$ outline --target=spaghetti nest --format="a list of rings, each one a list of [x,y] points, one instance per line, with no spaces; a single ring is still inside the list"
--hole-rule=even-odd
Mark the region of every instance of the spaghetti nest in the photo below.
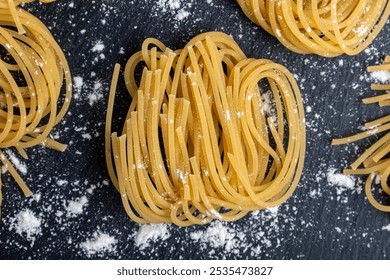
[[[333,140],[332,145],[339,145],[353,142],[381,133],[386,133],[380,139],[369,148],[351,165],[351,169],[345,169],[344,174],[352,174],[369,175],[366,181],[365,190],[369,202],[376,208],[382,211],[390,212],[390,205],[383,205],[374,198],[372,191],[372,186],[374,182],[379,184],[382,190],[388,195],[390,195],[390,188],[389,184],[390,180],[390,160],[389,156],[390,150],[390,115],[389,115],[365,124],[366,131],[353,136],[340,139]],[[374,90],[388,91],[384,94],[362,100],[366,104],[370,104],[377,103],[381,106],[390,106],[390,83],[388,84],[374,84],[370,87]],[[390,56],[387,56],[383,64],[376,66],[372,66],[367,69],[371,72],[376,71],[382,71],[390,73]]]
[[[53,128],[66,114],[71,98],[72,87],[70,71],[65,56],[48,29],[40,20],[18,6],[21,2],[8,0],[0,2],[0,128],[0,149],[14,147],[24,158],[28,158],[25,149],[41,144],[61,151],[65,150],[66,146],[48,138],[49,134]],[[31,196],[31,192],[5,155],[0,150],[0,159],[6,169],[10,172],[21,188],[26,196]],[[61,90],[65,79],[66,84],[65,93]],[[0,183],[0,205],[1,203],[1,187]]]
[[[269,33],[277,38],[284,46],[293,51],[302,54],[306,54],[313,53],[321,56],[332,57],[343,54],[356,55],[366,48],[374,39],[385,24],[390,13],[390,0],[237,0],[245,14],[255,23],[259,25]]]
[[[265,59],[248,59],[233,39],[224,33],[212,32],[196,36],[181,50],[172,51],[155,39],[145,40],[140,51],[129,59],[124,72],[126,85],[132,99],[121,135],[111,132],[111,125],[115,91],[119,73],[119,65],[115,68],[108,108],[106,134],[106,153],[108,169],[114,184],[121,195],[124,207],[131,219],[139,223],[173,223],[180,226],[208,223],[214,219],[229,221],[237,220],[251,211],[279,205],[288,199],[296,188],[302,172],[305,152],[305,130],[303,105],[298,87],[292,75],[285,67]],[[140,83],[136,83],[136,67],[145,64]],[[274,106],[274,114],[267,115],[266,111],[268,106]],[[265,103],[265,94],[274,104]]]

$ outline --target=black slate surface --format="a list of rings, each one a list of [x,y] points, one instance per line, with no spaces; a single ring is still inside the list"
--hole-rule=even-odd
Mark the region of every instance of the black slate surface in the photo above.
[[[388,259],[390,252],[390,233],[385,227],[390,224],[390,215],[377,211],[368,202],[361,190],[364,178],[356,179],[354,188],[348,189],[329,183],[326,175],[333,167],[338,174],[356,158],[375,138],[346,146],[330,147],[331,138],[355,134],[366,120],[371,120],[390,112],[375,105],[362,105],[361,98],[374,95],[368,88],[372,80],[366,70],[366,66],[380,63],[386,54],[390,54],[390,25],[389,21],[369,49],[355,57],[342,56],[331,59],[310,55],[300,55],[290,52],[264,31],[250,22],[243,14],[234,0],[179,0],[180,9],[167,0],[135,0],[127,1],[113,0],[75,1],[64,0],[49,4],[30,4],[25,7],[48,25],[67,56],[74,77],[82,77],[85,85],[75,93],[79,97],[73,100],[68,115],[51,134],[62,142],[71,144],[66,152],[62,153],[39,147],[28,150],[30,160],[24,161],[29,173],[23,177],[35,194],[34,198],[25,199],[8,173],[2,175],[4,199],[0,229],[0,259],[222,259]],[[234,223],[217,223],[210,226],[193,226],[188,228],[166,227],[169,235],[166,239],[151,240],[143,247],[136,246],[135,241],[139,226],[129,219],[122,208],[120,197],[109,181],[104,160],[104,127],[106,103],[114,62],[123,64],[140,46],[146,37],[156,37],[173,49],[181,48],[192,37],[202,32],[217,30],[231,34],[249,57],[268,58],[285,65],[295,74],[301,89],[307,111],[307,156],[303,177],[293,197],[276,210],[256,213]],[[35,243],[24,234],[18,234],[14,225],[16,214],[29,208],[42,222],[41,232],[34,237]],[[93,238],[93,234],[98,232],[106,234],[117,240],[113,250],[90,254],[81,248],[82,243]],[[83,196],[89,201],[80,215],[71,216],[66,210],[69,202]],[[116,115],[124,117],[129,98],[121,82],[116,107]],[[209,235],[218,227],[226,235],[219,242],[196,240],[193,233]],[[99,40],[105,47],[101,53],[92,50]],[[95,94],[96,102],[91,101],[91,94]]]

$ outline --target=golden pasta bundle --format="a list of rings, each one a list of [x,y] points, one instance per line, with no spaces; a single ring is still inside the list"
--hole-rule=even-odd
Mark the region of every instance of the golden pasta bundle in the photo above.
[[[106,159],[111,179],[121,195],[125,210],[132,220],[139,223],[173,223],[180,226],[208,223],[214,219],[233,221],[241,218],[251,211],[279,205],[288,199],[295,190],[301,175],[304,161],[306,141],[303,104],[298,86],[291,73],[284,67],[269,60],[247,58],[233,39],[224,33],[212,32],[196,36],[181,50],[172,51],[159,41],[151,38],[144,41],[141,51],[133,55],[129,60],[124,71],[125,82],[132,99],[122,132],[110,134],[114,100],[120,69],[116,64],[108,105],[106,127]],[[136,83],[136,69],[144,65],[140,82]],[[268,108],[274,105],[274,112]],[[273,103],[265,99],[265,94]]]
[[[374,197],[372,193],[372,183],[377,180],[381,188],[386,194],[390,195],[389,177],[390,173],[390,160],[389,156],[390,148],[390,115],[389,115],[365,124],[366,131],[353,136],[340,139],[333,140],[332,145],[339,145],[349,143],[363,139],[379,133],[387,133],[369,148],[351,165],[351,169],[345,169],[344,174],[352,174],[369,175],[366,181],[365,190],[368,199],[373,206],[381,211],[390,212],[390,206],[380,204]],[[370,87],[374,90],[379,90],[388,91],[384,94],[369,98],[363,99],[364,104],[368,104],[377,103],[381,106],[390,106],[390,83],[388,84],[374,84]],[[367,69],[371,72],[376,71],[384,71],[385,75],[387,70],[390,75],[390,56],[387,56],[383,64],[376,66],[372,66]]]
[[[39,144],[62,151],[65,150],[66,146],[48,138],[49,134],[54,126],[63,118],[67,111],[71,98],[72,87],[70,71],[65,56],[48,29],[40,20],[18,6],[22,2],[10,0],[2,0],[0,4],[0,42],[1,46],[0,73],[0,149],[14,147],[24,158],[28,158],[25,149]],[[1,150],[0,159],[3,165],[10,173],[17,182],[27,197],[31,192],[18,173]],[[61,90],[65,78],[65,95]],[[0,181],[0,206],[2,198]]]
[[[237,0],[245,14],[255,23],[259,25],[269,33],[277,38],[284,46],[293,51],[302,54],[308,54],[313,53],[321,56],[330,57],[338,56],[342,54],[355,55],[364,50],[374,39],[385,24],[390,14],[390,0]]]

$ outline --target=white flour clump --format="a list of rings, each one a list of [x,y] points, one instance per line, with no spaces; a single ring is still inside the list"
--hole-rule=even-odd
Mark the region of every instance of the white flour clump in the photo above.
[[[93,234],[93,238],[86,241],[80,244],[80,246],[85,252],[88,256],[89,256],[97,254],[101,254],[105,252],[112,252],[116,250],[116,246],[117,240],[113,237],[107,234],[98,231]]]
[[[266,117],[270,117],[276,126],[277,124],[277,115],[276,104],[273,95],[272,91],[268,91],[261,95],[261,108],[263,113]]]
[[[18,234],[23,237],[27,237],[25,238],[29,241],[31,241],[31,246],[33,246],[37,236],[42,233],[41,232],[41,225],[42,221],[40,218],[36,217],[34,213],[30,210],[29,209],[25,209],[25,210],[20,211],[15,217],[11,219],[11,224],[10,228],[15,229]]]
[[[101,82],[100,81],[96,81],[98,82],[95,82],[93,88],[93,92],[89,93],[87,97],[89,102],[89,105],[92,106],[97,102],[103,98],[102,90],[102,86],[103,86]]]
[[[190,236],[193,240],[202,242],[203,243],[207,243],[214,248],[223,247],[229,252],[234,246],[235,240],[235,232],[227,228],[219,221],[214,221],[216,222],[211,223],[205,232],[203,231],[198,231],[190,233]]]
[[[338,194],[348,189],[354,189],[355,185],[355,178],[352,177],[348,175],[340,174],[336,174],[336,169],[332,168],[328,170],[327,175],[327,181],[332,185],[338,186],[342,188],[338,188]]]
[[[352,193],[357,192],[359,195],[362,191],[362,187],[358,184],[356,187],[356,179],[353,177],[348,175],[340,174],[336,173],[336,169],[332,168],[330,168],[327,172],[326,177],[329,184],[336,187],[337,201],[339,201],[343,203],[347,203],[348,201],[348,196],[343,195],[347,190],[352,191]]]
[[[135,245],[141,249],[145,249],[149,244],[150,240],[154,242],[160,239],[160,240],[164,241],[170,237],[169,229],[167,224],[144,224],[146,225],[141,225],[136,235],[135,240]]]
[[[383,225],[382,230],[385,230],[390,231],[390,224],[386,226],[384,226]]]
[[[74,97],[76,99],[78,99],[80,95],[83,85],[84,87],[84,82],[82,77],[78,76],[77,76],[73,78],[73,83],[75,92]]]
[[[190,14],[189,12],[183,9],[182,10],[181,9],[177,15],[176,14],[176,19],[179,21],[181,21],[188,17]]]
[[[8,156],[15,168],[23,174],[26,175],[27,173],[27,168],[26,164],[22,163],[15,155],[15,154],[10,151],[7,151]]]
[[[68,182],[69,181],[60,179],[58,180],[57,180],[56,184],[61,187],[62,186],[64,186],[68,184]]]
[[[97,41],[91,50],[93,51],[91,52],[100,52],[104,50],[105,46],[101,41]]]
[[[377,80],[382,83],[387,83],[385,82],[390,81],[390,71],[382,70],[384,71],[376,71],[371,73],[371,77],[376,80]]]
[[[180,22],[190,16],[190,13],[183,6],[191,7],[191,2],[178,0],[157,0],[156,3],[159,11],[161,11],[164,13],[170,12],[169,13],[174,16],[175,20]]]
[[[83,207],[84,207],[88,204],[88,200],[86,196],[83,196],[81,197],[75,201],[70,201],[68,204],[68,206],[65,206],[66,211],[67,209],[68,215],[69,216],[73,216],[78,215],[83,213]]]
[[[179,9],[181,5],[180,0],[168,0],[168,4],[171,9]]]

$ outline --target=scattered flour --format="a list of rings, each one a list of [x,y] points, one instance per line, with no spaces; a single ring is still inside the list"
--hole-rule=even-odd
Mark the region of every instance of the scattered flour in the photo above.
[[[168,4],[171,9],[179,9],[181,5],[180,0],[168,0]]]
[[[65,206],[66,211],[67,209],[68,216],[73,216],[78,215],[83,213],[83,208],[88,205],[88,200],[86,196],[82,196],[75,201],[70,201],[67,206]]]
[[[160,239],[160,240],[164,241],[170,237],[170,234],[169,229],[167,224],[144,224],[146,225],[141,225],[135,237],[135,245],[141,249],[145,249],[149,244],[150,241],[154,242]]]
[[[180,12],[176,15],[176,19],[179,21],[181,21],[188,17],[190,14],[190,13],[183,9],[184,10],[180,10]]]
[[[175,10],[179,9],[181,5],[181,1],[179,0],[159,0],[155,3],[162,9],[162,11],[166,12],[167,10],[168,9]]]
[[[93,234],[93,238],[86,241],[80,244],[80,248],[82,248],[88,256],[94,255],[98,254],[99,255],[105,252],[114,252],[116,249],[117,240],[113,237],[107,234],[98,231]]]
[[[84,85],[83,78],[79,76],[77,76],[73,78],[74,86],[76,90],[81,90],[82,86]]]
[[[56,184],[59,186],[63,186],[68,184],[68,182],[69,181],[60,179],[58,180],[57,180]]]
[[[371,73],[371,77],[376,80],[377,80],[382,83],[387,83],[385,82],[390,81],[390,71],[382,70],[384,71],[376,71]]]
[[[37,237],[42,231],[41,227],[42,221],[42,220],[35,215],[30,209],[26,209],[21,211],[15,216],[16,217],[10,219],[11,224],[10,228],[16,230],[16,231],[20,236],[25,237],[29,241],[31,241],[31,245],[32,247]]]
[[[191,2],[189,2],[181,0],[157,0],[156,3],[159,11],[165,12],[163,13],[169,12],[174,16],[175,20],[180,22],[189,16],[190,16],[190,13],[182,6],[187,6],[191,7]]]
[[[99,81],[98,81],[94,83],[93,90],[91,93],[89,93],[87,97],[89,102],[89,105],[92,106],[98,101],[102,99],[103,99],[102,87],[102,83]]]
[[[336,191],[336,196],[337,194],[336,200],[341,202],[343,203],[347,203],[348,201],[348,196],[342,194],[348,191],[352,191],[353,194],[355,192],[359,194],[363,191],[362,190],[361,181],[358,179],[354,177],[347,175],[336,173],[336,169],[332,168],[328,169],[328,170],[326,174],[326,178],[329,185],[334,186]]]
[[[273,208],[266,209],[259,211],[255,211],[250,214],[249,224],[256,227],[256,230],[252,231],[253,235],[252,237],[249,236],[252,234],[245,233],[240,229],[227,223],[216,220],[209,224],[206,230],[194,231],[189,234],[191,239],[199,244],[201,249],[205,248],[222,249],[226,252],[238,255],[243,251],[250,250],[251,257],[260,254],[264,250],[273,246],[276,248],[280,245],[280,238],[275,239],[277,240],[273,244],[269,237],[277,235],[280,231],[279,218],[279,207],[275,207]],[[254,238],[257,246],[254,246],[248,238]],[[284,222],[288,221],[289,217],[283,216]],[[266,233],[261,228],[264,227],[268,229]]]
[[[102,82],[99,80],[92,82],[85,82],[83,78],[79,76],[73,77],[74,95],[75,99],[80,99],[81,95],[84,99],[88,100],[89,105],[92,106],[100,100],[102,100],[104,96],[103,93],[104,90]],[[102,54],[99,56],[103,59],[104,58]],[[99,50],[98,46],[96,49]],[[82,95],[82,91],[83,89],[83,93]]]
[[[268,208],[263,211],[269,212],[272,216],[277,216],[277,215],[279,211],[279,206],[275,206],[277,207]]]
[[[382,230],[385,230],[390,231],[390,224],[386,226],[384,226],[383,225]]]
[[[327,181],[332,185],[342,187],[338,189],[342,192],[348,189],[354,189],[355,185],[355,178],[352,177],[352,176],[341,174],[337,174],[335,169],[332,168],[328,170],[327,175]]]
[[[38,202],[41,200],[42,195],[39,193],[34,193],[30,198],[32,203],[33,201]]]
[[[91,52],[102,52],[104,50],[105,46],[102,42],[103,41],[97,41],[91,50],[93,51]]]
[[[84,84],[83,78],[79,76],[77,76],[73,78],[74,92],[75,90],[74,97],[76,99],[78,99],[80,95],[82,88]]]
[[[270,117],[274,123],[276,126],[277,124],[276,119],[277,121],[277,116],[276,103],[275,103],[272,91],[267,91],[261,95],[261,108],[266,117]]]
[[[14,153],[13,153],[9,150],[6,151],[8,155],[10,160],[15,168],[23,174],[26,175],[27,173],[27,168],[26,164],[22,162],[16,157]]]
[[[212,222],[205,232],[203,231],[198,231],[190,233],[190,236],[193,240],[202,242],[203,243],[209,243],[211,247],[216,248],[221,247],[225,247],[226,251],[230,251],[234,247],[235,241],[235,233],[231,230],[223,225],[220,221]]]
[[[92,138],[92,136],[88,133],[83,133],[85,134],[81,134],[82,138],[84,139],[91,140]]]

